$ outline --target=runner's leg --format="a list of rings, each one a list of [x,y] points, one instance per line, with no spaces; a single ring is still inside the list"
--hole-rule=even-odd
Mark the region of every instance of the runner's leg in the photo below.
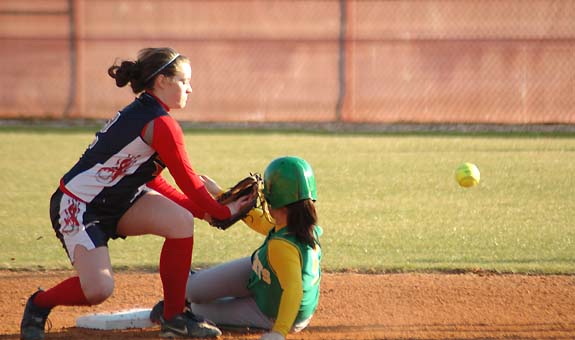
[[[250,257],[246,257],[218,265],[207,269],[201,270],[189,275],[186,291],[186,296],[189,301],[196,303],[201,303],[210,302],[216,299],[224,297],[242,297],[250,295],[250,291],[247,288],[247,284],[251,270],[251,262]]]

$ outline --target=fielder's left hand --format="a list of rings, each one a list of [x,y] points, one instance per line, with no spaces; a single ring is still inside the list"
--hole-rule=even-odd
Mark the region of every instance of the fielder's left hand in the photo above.
[[[274,332],[264,333],[260,339],[261,340],[285,340],[285,337],[281,334],[277,332],[273,331]]]

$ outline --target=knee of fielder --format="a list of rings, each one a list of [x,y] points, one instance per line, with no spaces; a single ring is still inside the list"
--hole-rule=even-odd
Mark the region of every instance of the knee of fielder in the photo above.
[[[96,305],[102,303],[112,295],[114,288],[114,280],[112,277],[105,275],[101,275],[96,279],[91,280],[81,286],[87,301],[91,304]]]
[[[166,238],[171,239],[177,239],[193,237],[194,233],[194,215],[186,210],[182,209],[181,213],[177,216],[172,216],[173,221],[167,233]]]

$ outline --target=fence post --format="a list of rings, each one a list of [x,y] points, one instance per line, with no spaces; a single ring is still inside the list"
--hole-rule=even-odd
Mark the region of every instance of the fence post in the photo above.
[[[73,109],[77,113],[81,113],[82,106],[81,101],[82,84],[81,79],[82,74],[80,71],[80,38],[79,25],[78,23],[81,15],[80,6],[81,8],[80,0],[68,0],[69,35],[70,74],[69,83],[69,91],[68,100],[62,116],[69,119]]]
[[[353,95],[354,88],[353,84],[354,80],[353,69],[353,56],[354,42],[353,21],[352,2],[355,0],[340,0],[340,24],[338,56],[338,83],[339,91],[335,110],[336,122],[342,122],[347,121],[354,110]]]
[[[345,67],[346,61],[345,50],[346,40],[345,42],[346,28],[347,15],[346,8],[346,0],[339,0],[340,16],[339,24],[340,28],[339,30],[338,49],[338,94],[335,111],[335,117],[337,122],[340,122],[342,117],[342,110],[346,92],[345,75],[346,70]]]

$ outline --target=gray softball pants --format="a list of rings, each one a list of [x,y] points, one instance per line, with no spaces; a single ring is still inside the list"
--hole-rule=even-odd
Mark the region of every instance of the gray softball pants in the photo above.
[[[261,312],[247,287],[248,282],[251,271],[251,261],[249,256],[240,259],[225,263],[190,274],[187,282],[186,297],[191,303],[192,311],[214,322],[220,326],[225,326],[259,328],[268,330],[273,327],[275,320],[270,318]],[[311,317],[309,319],[296,323],[290,331],[299,332],[310,323]]]

